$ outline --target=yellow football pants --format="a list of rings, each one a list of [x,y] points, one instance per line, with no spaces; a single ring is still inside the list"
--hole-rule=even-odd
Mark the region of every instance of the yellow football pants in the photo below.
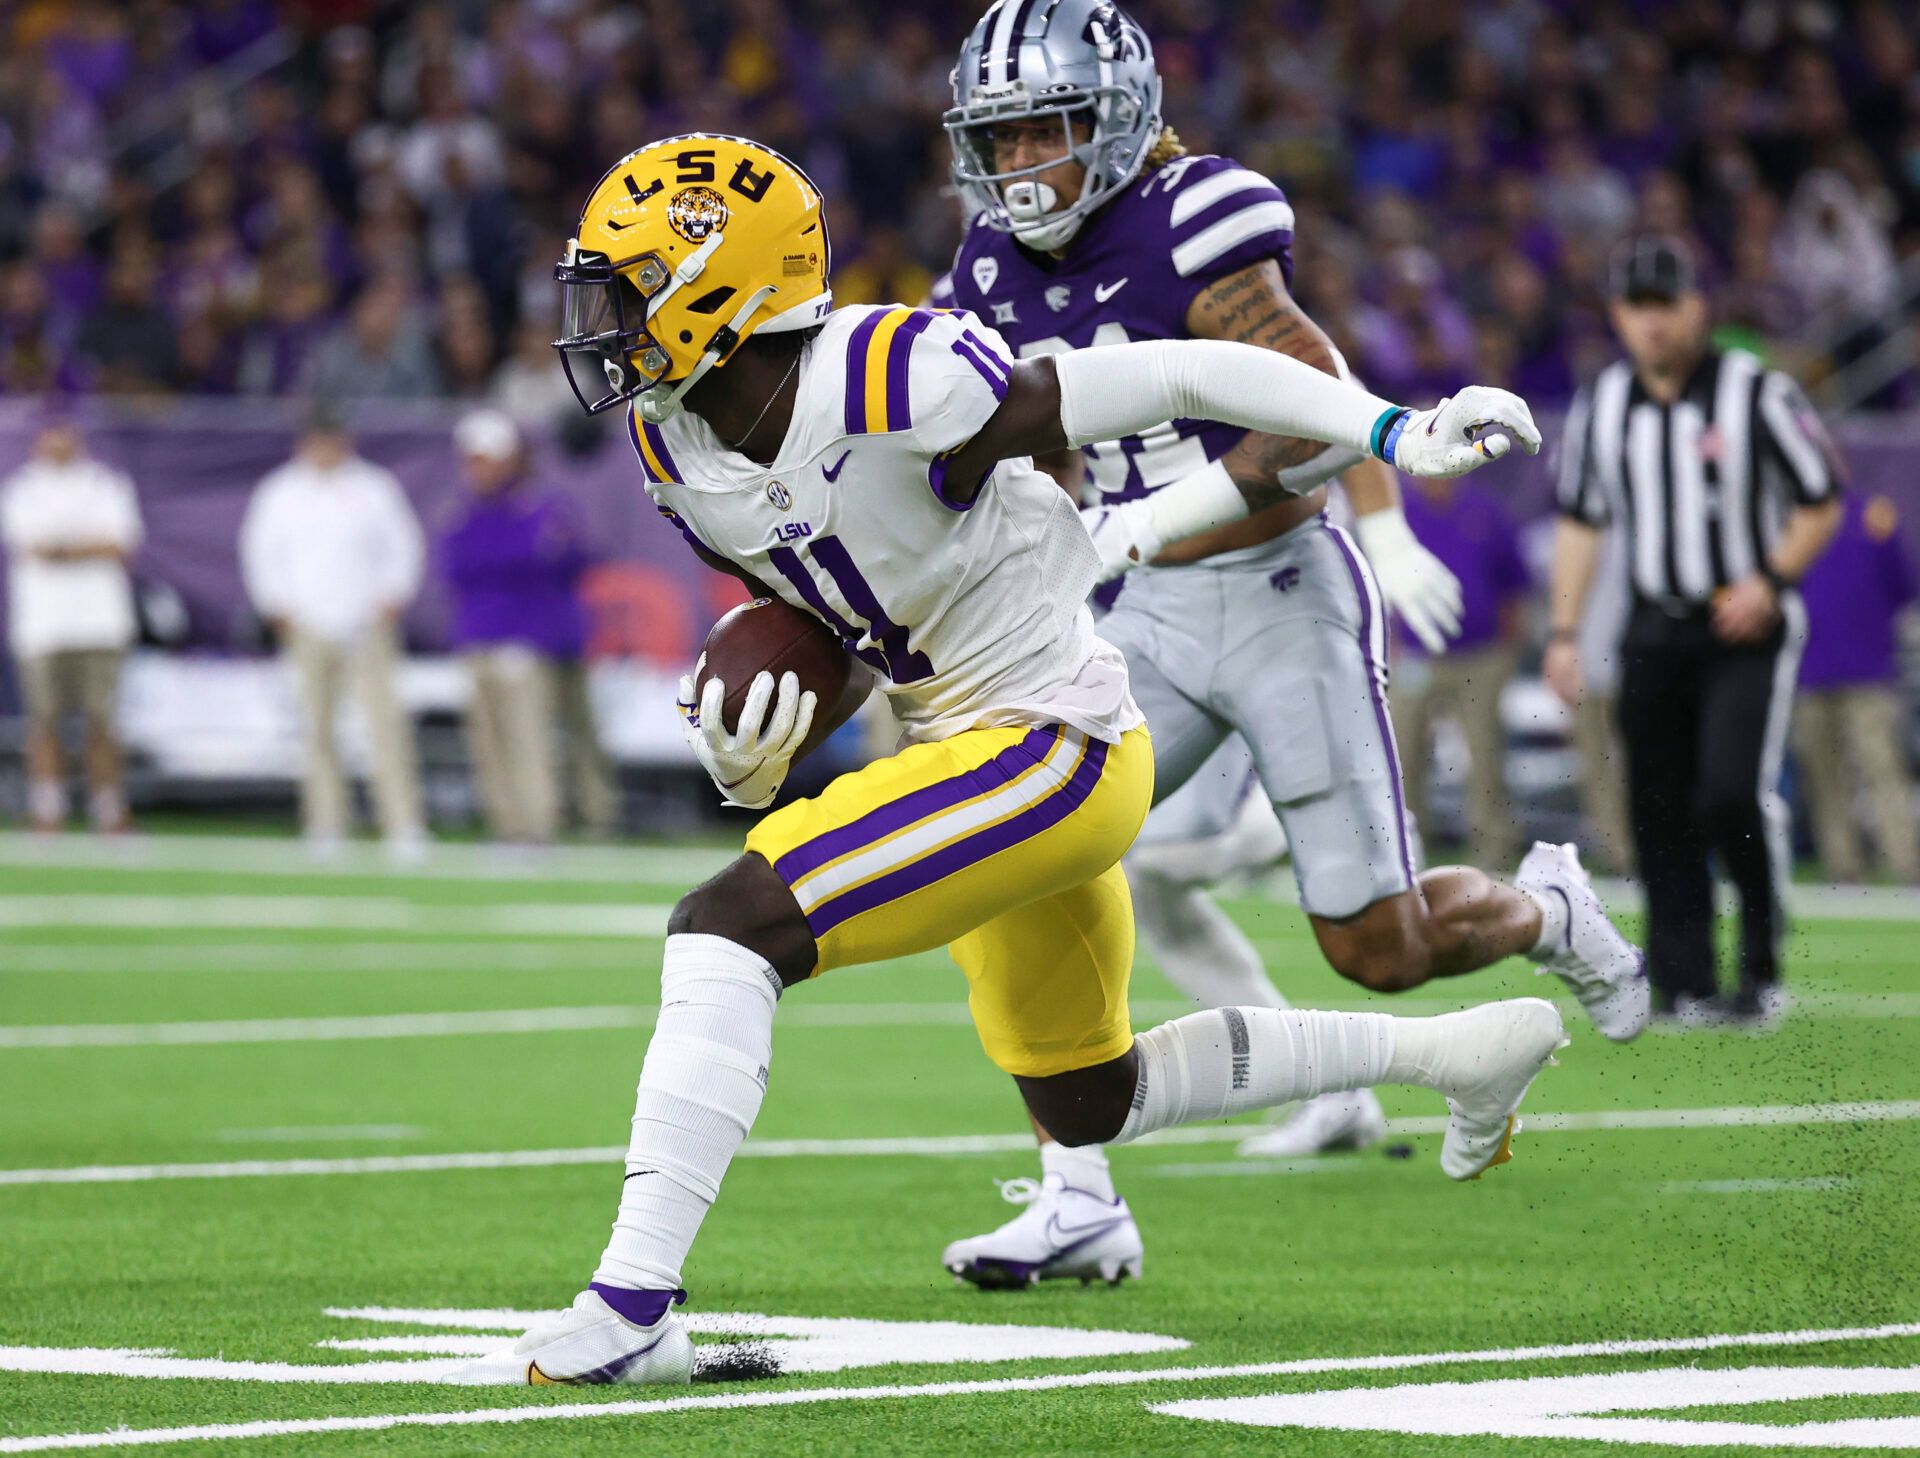
[[[745,845],[768,861],[793,892],[817,940],[816,971],[901,957],[947,944],[970,983],[970,1009],[985,1051],[1006,1072],[1041,1077],[1110,1061],[1132,1045],[1126,994],[1135,943],[1131,904],[1119,862],[1143,823],[1153,793],[1152,745],[1143,726],[1110,746],[1068,727],[974,729],[939,742],[917,744],[833,781],[819,796],[791,804],[760,822]]]

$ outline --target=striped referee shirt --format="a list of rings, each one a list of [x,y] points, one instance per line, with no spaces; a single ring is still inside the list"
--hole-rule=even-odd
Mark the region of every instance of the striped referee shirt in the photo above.
[[[1793,507],[1829,500],[1841,487],[1840,461],[1822,425],[1796,382],[1742,350],[1709,351],[1674,402],[1665,406],[1649,395],[1626,360],[1610,365],[1578,397],[1568,419],[1556,496],[1560,514],[1598,527],[1619,520],[1627,530],[1631,578],[1636,597],[1672,608],[1706,604],[1717,589],[1750,576],[1763,565]]]

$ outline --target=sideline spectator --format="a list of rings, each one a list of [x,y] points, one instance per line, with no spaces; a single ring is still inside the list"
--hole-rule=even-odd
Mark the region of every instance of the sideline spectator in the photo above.
[[[1432,843],[1428,790],[1433,753],[1430,735],[1437,715],[1450,709],[1460,723],[1468,747],[1467,797],[1471,860],[1484,867],[1505,867],[1519,842],[1505,789],[1506,741],[1500,710],[1501,693],[1517,666],[1520,608],[1531,586],[1514,525],[1494,492],[1467,481],[1422,480],[1403,493],[1407,520],[1416,537],[1459,579],[1462,595],[1461,629],[1444,656],[1430,657],[1402,625],[1399,644],[1406,653],[1392,675],[1391,704],[1396,736],[1401,747],[1408,806],[1428,843]]]
[[[79,431],[72,422],[56,415],[40,430],[32,457],[0,486],[0,534],[9,555],[9,628],[26,702],[29,818],[36,831],[58,831],[66,817],[66,788],[60,740],[61,720],[74,713],[83,717],[92,824],[100,832],[119,833],[129,828],[115,721],[121,665],[137,629],[126,563],[141,540],[141,523],[132,481],[124,474],[88,457]]]
[[[279,640],[298,682],[306,748],[302,793],[303,830],[317,854],[334,852],[348,827],[348,795],[335,737],[343,689],[350,689],[367,721],[373,754],[372,777],[378,823],[396,860],[418,859],[425,844],[411,727],[397,694],[400,615],[419,590],[424,556],[420,528],[395,476],[356,455],[351,437],[337,416],[318,411],[291,461],[266,476],[255,490],[240,532],[241,564],[248,594]]]
[[[1850,499],[1839,533],[1802,584],[1810,624],[1795,719],[1795,756],[1805,784],[1817,850],[1831,880],[1856,883],[1867,878],[1860,837],[1861,820],[1868,822],[1890,873],[1903,884],[1920,880],[1920,824],[1916,824],[1912,786],[1901,752],[1895,620],[1917,597],[1913,564],[1901,544],[1897,511],[1890,498]]]
[[[521,432],[504,412],[486,408],[464,416],[454,431],[469,493],[460,514],[440,536],[439,554],[455,603],[454,643],[464,651],[472,682],[467,718],[468,742],[489,826],[497,840],[538,845],[553,840],[560,816],[553,738],[559,661],[579,658],[586,632],[577,586],[588,559],[569,502],[530,483]]]

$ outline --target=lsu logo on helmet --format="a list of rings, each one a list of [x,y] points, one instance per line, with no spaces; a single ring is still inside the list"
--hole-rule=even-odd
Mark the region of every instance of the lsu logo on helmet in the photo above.
[[[830,248],[819,191],[798,167],[775,151],[743,138],[694,132],[653,142],[621,159],[594,187],[554,277],[563,291],[562,337],[554,341],[577,399],[592,414],[631,400],[644,418],[657,424],[674,414],[687,390],[754,333],[809,328],[831,311]]]

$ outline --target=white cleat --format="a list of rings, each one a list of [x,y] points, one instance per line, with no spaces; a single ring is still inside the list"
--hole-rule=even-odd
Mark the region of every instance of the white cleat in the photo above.
[[[1521,862],[1514,884],[1537,895],[1559,896],[1567,907],[1567,932],[1563,946],[1545,960],[1539,971],[1558,974],[1578,999],[1597,1030],[1613,1042],[1629,1042],[1645,1030],[1652,1016],[1651,989],[1646,976],[1644,954],[1621,935],[1611,922],[1573,845],[1536,842]]]
[[[1531,1082],[1568,1041],[1558,1010],[1547,1000],[1530,998],[1488,1004],[1434,1020],[1448,1024],[1448,1038],[1429,1072],[1452,1113],[1442,1144],[1442,1170],[1454,1180],[1478,1179],[1488,1168],[1511,1160],[1511,1138],[1520,1128],[1514,1116]]]
[[[1143,1250],[1140,1234],[1124,1199],[1108,1200],[1067,1185],[1059,1175],[1049,1175],[1041,1182],[1020,1178],[999,1182],[1004,1200],[1027,1207],[1021,1214],[989,1233],[949,1244],[941,1262],[956,1278],[986,1289],[1024,1289],[1044,1279],[1079,1278],[1084,1284],[1099,1278],[1111,1285],[1141,1274]]]
[[[1386,1135],[1386,1117],[1376,1097],[1369,1089],[1323,1094],[1300,1105],[1286,1121],[1240,1142],[1238,1152],[1245,1157],[1290,1158],[1366,1148],[1381,1141]]]
[[[514,1385],[684,1384],[690,1380],[694,1355],[693,1344],[671,1306],[651,1326],[632,1324],[613,1311],[596,1291],[581,1291],[570,1308],[560,1313],[552,1324],[531,1330],[512,1345],[457,1369],[445,1381],[462,1385]]]

